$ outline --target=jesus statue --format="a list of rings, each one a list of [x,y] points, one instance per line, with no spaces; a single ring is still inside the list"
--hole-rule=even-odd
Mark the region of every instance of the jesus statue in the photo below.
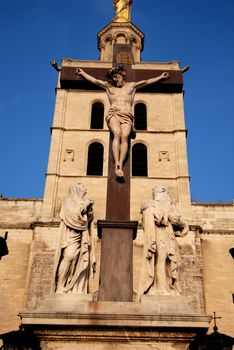
[[[109,70],[107,77],[107,81],[100,80],[88,74],[78,67],[76,70],[76,74],[81,76],[85,79],[105,89],[110,103],[110,108],[106,117],[106,121],[109,128],[113,135],[112,151],[115,164],[115,173],[117,177],[124,177],[123,166],[128,150],[128,143],[129,135],[132,139],[135,132],[134,123],[134,117],[132,112],[134,99],[136,90],[150,84],[156,83],[169,78],[169,72],[164,72],[159,76],[149,79],[136,82],[126,82],[125,79],[126,74],[122,66],[120,65]]]

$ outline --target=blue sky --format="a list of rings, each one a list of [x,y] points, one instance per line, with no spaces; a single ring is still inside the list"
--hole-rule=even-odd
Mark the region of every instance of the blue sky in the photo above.
[[[50,128],[52,124],[57,73],[48,63],[52,60],[59,62],[61,58],[69,57],[76,59],[99,59],[97,47],[97,32],[110,22],[113,16],[113,0],[71,0],[67,3],[60,0],[13,0],[2,2],[0,10],[0,81],[0,117],[1,123],[0,152],[1,157],[0,190],[4,197],[42,198],[43,196],[50,141]],[[188,132],[187,140],[189,163],[189,173],[191,177],[191,194],[194,201],[220,202],[230,202],[234,197],[233,175],[234,171],[233,153],[234,147],[233,133],[234,127],[234,47],[233,43],[234,33],[234,0],[196,0],[186,1],[164,0],[133,0],[132,13],[132,20],[145,34],[145,49],[141,58],[146,61],[164,61],[179,60],[182,68],[185,64],[190,66],[190,70],[184,74],[186,128]]]

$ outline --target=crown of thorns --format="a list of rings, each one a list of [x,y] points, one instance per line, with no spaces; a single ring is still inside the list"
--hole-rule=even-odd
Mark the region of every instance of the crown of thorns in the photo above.
[[[115,74],[119,74],[123,76],[124,79],[126,75],[126,74],[122,65],[117,65],[119,66],[116,66],[112,68],[108,71],[107,78],[110,81],[112,81],[113,77]]]

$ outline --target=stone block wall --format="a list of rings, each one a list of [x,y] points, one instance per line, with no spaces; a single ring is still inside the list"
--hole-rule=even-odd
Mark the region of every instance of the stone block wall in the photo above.
[[[38,221],[41,215],[42,199],[37,199],[5,198],[0,198],[0,224],[2,228],[5,227],[7,228],[15,225],[16,227],[20,226],[24,227],[28,225],[30,226],[31,222]]]
[[[16,315],[26,307],[34,310],[52,290],[53,280],[59,233],[59,221],[49,222],[38,221],[41,201],[34,201],[10,200],[8,208],[6,208],[7,200],[1,201],[4,205],[5,217],[8,221],[8,228],[5,221],[0,222],[0,234],[3,238],[6,231],[8,231],[8,237],[7,242],[9,250],[9,255],[3,257],[0,261],[0,290],[1,294],[0,305],[0,329],[1,333],[17,329],[20,323],[20,318]],[[223,318],[218,323],[220,331],[234,337],[233,321],[234,315],[233,293],[234,295],[233,283],[234,261],[229,251],[234,245],[234,208],[232,204],[224,205],[192,204],[194,223],[198,223],[203,230],[201,234],[192,230],[187,237],[178,240],[180,246],[183,262],[180,278],[183,295],[193,297],[192,306],[195,312],[203,311],[205,299],[205,312],[211,316],[214,311]],[[134,246],[134,292],[137,293],[142,262],[144,233],[140,227]],[[97,292],[99,280],[100,250],[101,241],[96,237],[96,247],[98,268],[95,278],[90,285],[93,293]],[[20,218],[20,208],[24,209]],[[28,217],[26,209],[26,202],[28,206]],[[16,214],[19,220],[15,223]],[[16,203],[20,204],[15,210]]]
[[[33,232],[29,229],[15,229],[8,229],[8,234],[7,243],[9,254],[5,256],[4,255],[0,261],[0,334],[3,333],[18,329],[20,323],[20,319],[18,316],[19,311],[22,310],[27,289],[27,276],[30,265],[30,254]],[[0,236],[4,237],[5,229],[0,228]]]
[[[201,244],[203,263],[204,287],[205,295],[206,313],[212,315],[215,311],[217,316],[223,317],[217,320],[219,331],[228,335],[234,337],[234,325],[233,321],[234,317],[234,260],[230,253],[230,249],[234,247],[234,203],[192,203],[193,216],[193,220],[202,227]],[[209,331],[213,331],[213,323],[212,321]]]
[[[0,236],[5,238],[5,233],[8,232],[7,239],[8,255],[3,256],[0,261],[0,333],[17,330],[20,323],[20,319],[18,316],[19,311],[23,308],[27,289],[28,275],[28,271],[30,268],[30,257],[31,247],[33,240],[33,234],[32,223],[39,220],[41,211],[42,200],[38,199],[12,199],[0,198]]]
[[[234,231],[231,235],[227,232],[221,234],[209,232],[201,234],[201,241],[203,258],[204,268],[204,281],[205,295],[206,313],[212,315],[215,311],[217,316],[221,316],[221,319],[217,320],[218,327],[220,332],[228,335],[234,337],[234,322],[233,324],[234,315],[234,260],[229,252],[230,248],[234,248]],[[213,323],[210,328],[210,332],[212,330]]]
[[[216,230],[227,231],[234,230],[234,202],[230,203],[197,203],[193,202],[192,205],[193,220],[196,224],[201,226],[203,230]]]

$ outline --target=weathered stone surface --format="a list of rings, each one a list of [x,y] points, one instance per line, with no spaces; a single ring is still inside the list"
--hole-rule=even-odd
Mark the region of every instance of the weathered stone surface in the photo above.
[[[157,186],[152,189],[152,198],[142,200],[141,212],[143,218],[144,238],[144,255],[142,267],[141,279],[139,289],[139,299],[143,295],[177,295],[181,294],[181,289],[179,279],[179,270],[182,263],[177,237],[183,238],[188,234],[189,228],[187,224],[178,212],[175,206],[172,202],[169,193],[168,188],[164,186]]]
[[[33,231],[32,230],[26,229],[8,229],[8,234],[7,243],[9,254],[3,257],[0,261],[0,330],[0,334],[17,329],[20,323],[20,319],[18,316],[18,312],[23,309],[25,296],[27,288],[27,274],[30,263],[30,254]],[[4,236],[5,230],[0,229],[0,236]]]
[[[29,228],[31,223],[34,221],[38,221],[41,215],[42,199],[23,199],[17,198],[19,199],[9,198],[0,198],[0,227],[4,227],[8,228],[8,227],[12,226],[16,228],[23,225]]]
[[[76,182],[70,186],[68,196],[64,199],[60,213],[61,222],[59,231],[60,239],[58,250],[60,251],[58,257],[54,282],[54,291],[57,293],[82,293],[87,294],[89,291],[89,281],[95,272],[96,266],[96,261],[94,247],[94,227],[93,222],[94,218],[93,207],[94,202],[86,196],[87,190],[82,184]]]
[[[178,310],[173,309],[175,313],[168,312],[163,314],[159,308],[159,304],[150,302],[141,303],[127,302],[83,302],[76,299],[73,295],[69,295],[66,302],[64,296],[58,295],[54,295],[49,297],[38,311],[21,313],[23,323],[26,330],[35,327],[34,333],[41,339],[41,349],[67,349],[72,345],[76,349],[92,348],[103,349],[135,349],[139,347],[142,349],[146,349],[165,346],[165,349],[185,349],[197,333],[202,333],[207,329],[210,318],[203,315],[178,313]]]

